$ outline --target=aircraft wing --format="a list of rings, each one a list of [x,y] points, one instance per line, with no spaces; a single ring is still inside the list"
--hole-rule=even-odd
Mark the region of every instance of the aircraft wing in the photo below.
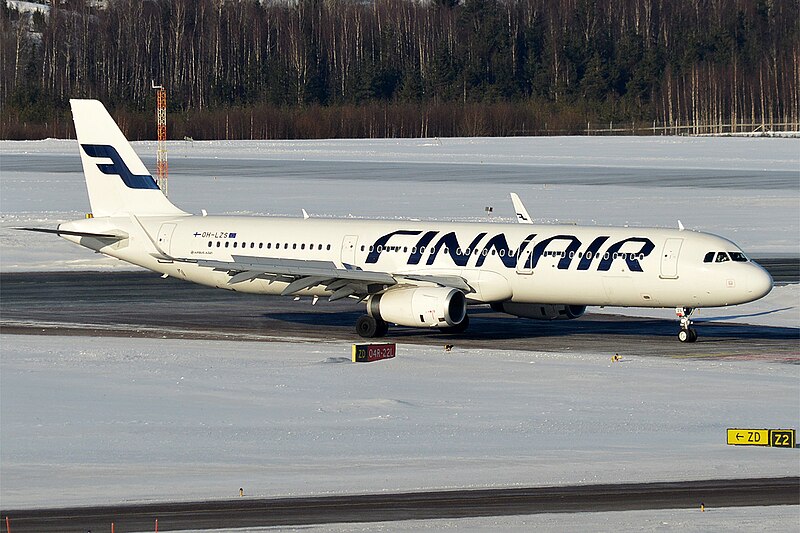
[[[184,260],[216,270],[228,272],[231,276],[228,284],[237,284],[257,278],[288,283],[281,295],[291,295],[303,290],[322,285],[332,293],[329,299],[333,301],[351,296],[362,297],[382,291],[388,286],[399,285],[417,285],[421,282],[451,287],[470,292],[474,292],[464,279],[458,276],[442,276],[418,274],[392,274],[376,271],[366,271],[346,264],[341,268],[331,261],[305,260],[234,255],[231,261],[203,260]]]

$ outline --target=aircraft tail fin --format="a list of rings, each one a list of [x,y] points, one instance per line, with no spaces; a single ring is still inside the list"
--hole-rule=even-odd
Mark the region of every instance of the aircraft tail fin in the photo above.
[[[517,218],[519,223],[532,224],[533,222],[524,205],[521,200],[517,194],[512,192],[510,194]]]
[[[72,99],[70,101],[92,213],[95,217],[139,215],[180,215],[187,214],[171,203],[161,191],[153,178],[102,103],[96,100],[84,100]]]

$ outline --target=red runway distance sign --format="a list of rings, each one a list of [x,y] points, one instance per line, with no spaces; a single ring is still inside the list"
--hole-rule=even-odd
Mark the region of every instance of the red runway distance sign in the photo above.
[[[387,343],[383,344],[352,344],[352,362],[371,362],[385,359],[394,358],[396,354],[396,345],[393,343]]]

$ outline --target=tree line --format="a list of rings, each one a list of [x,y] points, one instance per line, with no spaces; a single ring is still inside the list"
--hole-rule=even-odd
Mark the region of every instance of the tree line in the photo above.
[[[0,9],[2,69],[0,80],[0,138],[34,138],[71,135],[68,98],[85,97],[102,99],[131,138],[155,137],[153,80],[168,88],[170,138],[293,138],[551,134],[584,132],[591,124],[638,123],[644,133],[651,127],[797,123],[800,116],[800,1],[788,0],[108,0],[104,5],[80,0],[50,2],[48,13],[22,13],[2,2]]]

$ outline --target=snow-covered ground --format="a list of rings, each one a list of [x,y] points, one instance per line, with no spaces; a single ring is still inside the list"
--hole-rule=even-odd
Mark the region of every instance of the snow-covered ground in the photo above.
[[[2,335],[0,339],[0,499],[4,508],[112,502],[236,497],[241,486],[251,497],[447,488],[800,475],[797,450],[726,447],[726,427],[799,427],[800,421],[800,369],[795,365],[761,361],[681,360],[633,356],[612,364],[608,354],[569,354],[459,349],[449,354],[434,347],[400,346],[397,359],[371,364],[349,364],[349,345],[338,343],[270,343]],[[800,141],[794,139],[649,138],[430,139],[347,141],[171,142],[170,147],[170,199],[191,212],[298,215],[303,207],[314,216],[485,220],[484,206],[494,206],[493,220],[513,221],[508,192],[518,192],[536,221],[607,225],[684,226],[727,236],[752,254],[797,255],[800,251]],[[54,227],[60,222],[81,217],[89,209],[75,141],[48,140],[36,142],[0,142],[0,267],[1,271],[132,268],[50,236],[14,231],[17,226]],[[794,529],[800,520],[800,508],[791,507],[696,511],[651,511],[324,526],[313,530],[506,529],[684,529],[695,530]],[[800,285],[777,287],[767,298],[746,306],[703,311],[698,317],[797,327],[800,322]],[[134,145],[151,168],[156,145],[146,142]]]
[[[449,354],[439,347],[400,345],[396,359],[370,364],[351,364],[349,343],[271,343],[3,335],[0,380],[0,473],[3,508],[107,502],[236,497],[241,486],[250,497],[446,488],[595,483],[799,475],[798,450],[726,446],[727,427],[799,427],[800,369],[796,365],[754,361],[695,361],[632,356],[613,364],[608,354],[567,354],[490,350],[455,350]]]
[[[5,0],[6,5],[10,8],[14,9],[23,13],[41,12],[45,15],[49,15],[50,10],[50,6],[39,3],[20,0]]]

